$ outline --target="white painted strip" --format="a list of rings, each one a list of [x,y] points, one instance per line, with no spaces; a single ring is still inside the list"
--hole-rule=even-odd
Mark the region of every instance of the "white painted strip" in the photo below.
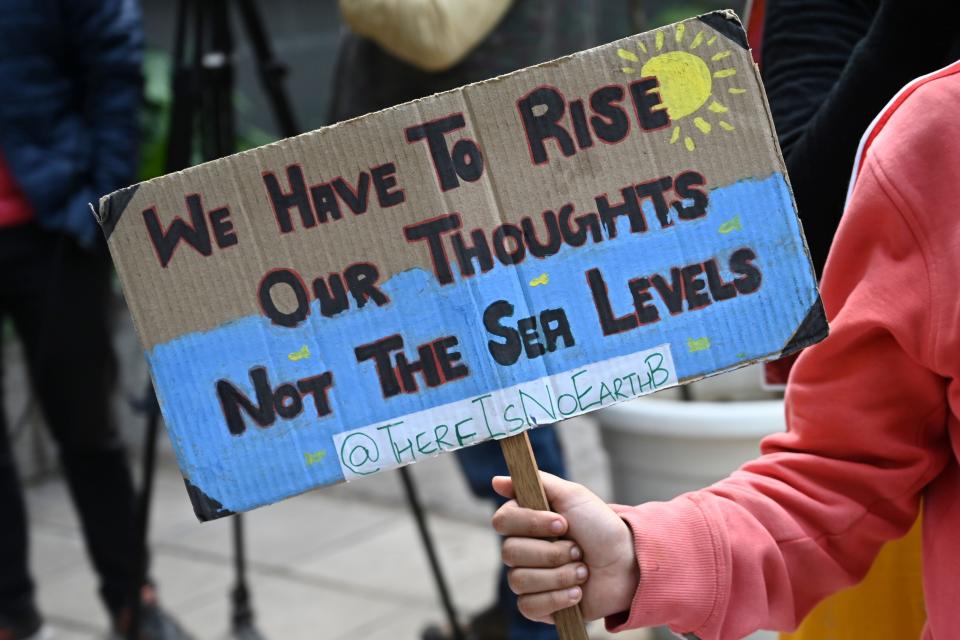
[[[447,404],[334,435],[335,447],[344,477],[350,480],[484,441],[514,435],[534,426],[555,422],[676,385],[678,383],[669,343],[654,348],[544,377],[482,395]]]

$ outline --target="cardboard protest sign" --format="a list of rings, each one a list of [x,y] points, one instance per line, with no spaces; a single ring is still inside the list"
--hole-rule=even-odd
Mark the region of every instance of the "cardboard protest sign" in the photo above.
[[[827,327],[759,78],[734,15],[714,13],[461,89],[430,97],[130,187],[102,199],[99,216],[150,366],[161,407],[197,513],[203,520],[262,505],[315,487],[363,476],[596,409],[749,362],[792,352],[825,337]]]

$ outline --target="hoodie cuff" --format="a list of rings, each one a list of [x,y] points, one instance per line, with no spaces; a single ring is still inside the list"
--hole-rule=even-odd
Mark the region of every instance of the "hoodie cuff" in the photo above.
[[[632,530],[640,579],[629,611],[606,617],[606,628],[612,632],[641,627],[668,625],[675,631],[688,632],[701,628],[713,613],[718,597],[720,548],[707,520],[697,504],[684,495],[668,503],[654,502],[635,507],[610,505]]]

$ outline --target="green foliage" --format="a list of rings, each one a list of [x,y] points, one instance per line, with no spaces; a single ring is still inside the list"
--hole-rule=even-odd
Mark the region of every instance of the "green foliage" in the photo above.
[[[166,53],[154,50],[148,50],[145,55],[143,67],[144,81],[144,101],[141,111],[141,147],[140,180],[145,180],[161,175],[164,171],[166,154],[165,150],[172,99],[170,58]]]

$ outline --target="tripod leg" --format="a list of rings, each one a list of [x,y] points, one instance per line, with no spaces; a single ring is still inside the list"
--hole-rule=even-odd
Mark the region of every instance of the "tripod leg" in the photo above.
[[[211,160],[229,155],[236,152],[234,112],[232,103],[234,82],[233,65],[233,39],[230,27],[227,0],[203,0],[202,5],[205,12],[204,20],[209,29],[205,34],[208,38],[201,56],[201,97],[200,136],[204,159]]]
[[[407,467],[400,467],[399,470],[408,502],[415,519],[421,539],[425,549],[439,595],[453,635],[454,640],[464,640],[464,634],[459,624],[449,588],[445,579],[433,539],[427,525],[425,515],[414,482],[412,475]]]
[[[141,590],[147,579],[149,515],[152,498],[156,453],[156,445],[159,429],[160,409],[152,383],[148,379],[145,394],[147,427],[143,443],[142,473],[141,486],[136,507],[136,532],[140,554],[136,573],[137,579],[131,587],[130,599],[131,603],[129,625],[126,635],[128,640],[138,640],[142,611]],[[193,79],[185,61],[185,43],[187,35],[187,21],[190,9],[188,0],[178,0],[176,16],[176,30],[174,48],[173,74],[171,80],[174,97],[168,132],[166,171],[173,171],[185,168],[189,163],[192,135]]]
[[[233,37],[231,33],[227,0],[208,0],[203,3],[206,14],[203,18],[210,28],[208,45],[199,57],[202,67],[202,107],[200,115],[200,129],[204,158],[210,160],[226,156],[236,151],[234,113],[232,104],[234,83],[233,62]],[[232,517],[232,528],[235,575],[235,583],[231,595],[232,608],[231,631],[233,637],[246,640],[256,640],[263,638],[254,626],[254,615],[247,579],[243,516],[239,514]]]
[[[204,159],[209,160],[229,155],[235,151],[235,123],[233,107],[233,39],[230,27],[228,0],[179,0],[175,46],[174,107],[168,142],[168,171],[178,170],[190,165],[194,136],[194,116],[199,111],[199,134]],[[237,6],[256,55],[261,79],[282,133],[286,138],[298,133],[291,105],[282,86],[283,65],[275,59],[253,0],[237,0]],[[263,638],[253,625],[254,615],[247,578],[243,518],[237,514],[233,519],[233,548],[236,577],[231,595],[232,611],[231,629],[234,639],[257,640]],[[187,66],[186,41],[190,17],[193,21],[192,64]]]
[[[244,532],[244,522],[242,514],[238,514],[232,517],[233,544],[235,573],[236,581],[231,595],[233,608],[231,630],[233,638],[240,640],[258,640],[263,638],[254,625],[254,613],[250,601],[250,594],[247,579]]]
[[[256,58],[261,83],[268,98],[278,127],[283,137],[296,136],[300,131],[295,119],[289,98],[286,94],[283,81],[287,71],[286,66],[274,57],[273,50],[254,0],[236,0],[238,9]]]
[[[172,68],[172,102],[169,119],[166,146],[166,162],[165,171],[169,173],[186,168],[190,163],[192,147],[193,112],[197,99],[195,91],[196,81],[193,68],[186,62],[186,41],[188,33],[188,17],[190,10],[187,0],[178,0],[176,19],[176,27]]]
[[[141,589],[146,582],[148,546],[149,516],[152,498],[156,453],[156,445],[159,426],[160,408],[152,385],[148,380],[147,391],[147,427],[144,439],[143,465],[141,485],[136,511],[137,515],[136,532],[140,554],[136,573],[137,579],[134,585],[131,585],[131,612],[127,634],[128,640],[137,640],[141,621]]]

